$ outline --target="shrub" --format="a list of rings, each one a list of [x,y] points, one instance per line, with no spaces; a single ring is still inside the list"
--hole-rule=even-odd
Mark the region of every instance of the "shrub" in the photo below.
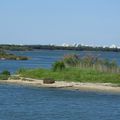
[[[75,54],[71,55],[65,55],[63,59],[63,61],[64,61],[66,65],[71,66],[75,66],[79,64],[79,61],[80,59],[78,55],[73,55]]]
[[[3,75],[10,76],[11,75],[9,71],[5,70],[0,74]]]
[[[54,82],[56,81],[51,78],[45,78],[43,81],[44,84],[51,84],[56,83]]]
[[[9,71],[5,70],[4,71],[0,73],[0,80],[8,80],[8,79],[10,76],[11,75]]]
[[[63,61],[58,61],[54,63],[52,67],[53,71],[61,71],[65,69],[65,65]]]

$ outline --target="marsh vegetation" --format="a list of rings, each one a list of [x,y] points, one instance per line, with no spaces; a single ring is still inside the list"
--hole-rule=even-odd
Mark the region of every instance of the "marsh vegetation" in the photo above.
[[[9,53],[2,50],[0,50],[0,59],[3,60],[28,60],[29,58],[25,56],[18,56],[14,54]]]
[[[53,64],[51,69],[40,69],[42,68],[36,69],[21,69],[17,71],[17,75],[18,74],[23,77],[26,77],[38,79],[43,79],[50,78],[56,80],[69,81],[84,82],[88,82],[105,83],[115,83],[119,84],[120,82],[120,69],[116,62],[114,61],[105,60],[97,58],[98,57],[91,56],[87,56],[81,57],[77,55],[66,55],[59,61],[58,61]]]

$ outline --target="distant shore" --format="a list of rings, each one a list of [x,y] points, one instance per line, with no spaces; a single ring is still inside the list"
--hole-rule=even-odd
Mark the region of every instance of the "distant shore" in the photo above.
[[[100,46],[90,46],[90,45],[88,46],[79,44],[73,45],[56,45],[58,46],[54,45],[17,45],[3,44],[4,45],[0,44],[0,48],[3,50],[16,51],[25,51],[40,50],[69,50],[84,51],[100,51],[107,52],[105,51],[110,52],[120,52],[120,48],[117,48],[117,46],[113,46],[111,47],[112,46],[108,47],[110,46],[103,47],[105,46],[98,47]]]
[[[43,80],[39,80],[28,78],[27,78],[24,80],[2,80],[1,79],[0,84],[4,83],[8,84],[12,84],[23,85],[28,86],[41,87],[56,88],[70,89],[77,90],[91,91],[95,91],[108,92],[116,92],[120,93],[120,87],[115,84],[107,83],[87,83],[73,82],[57,81],[55,83],[51,84],[45,84],[44,85]]]

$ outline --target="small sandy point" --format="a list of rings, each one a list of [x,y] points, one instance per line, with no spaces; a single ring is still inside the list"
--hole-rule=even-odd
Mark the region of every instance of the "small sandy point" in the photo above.
[[[89,83],[73,82],[59,81],[55,81],[55,83],[51,84],[45,84],[44,85],[43,80],[32,79],[30,78],[25,78],[25,80],[11,80],[13,79],[9,80],[0,80],[1,85],[3,83],[12,84],[25,85],[29,86],[42,87],[57,88],[73,89],[78,90],[94,91],[99,91],[114,92],[119,92],[120,94],[120,87],[114,84],[108,83]]]

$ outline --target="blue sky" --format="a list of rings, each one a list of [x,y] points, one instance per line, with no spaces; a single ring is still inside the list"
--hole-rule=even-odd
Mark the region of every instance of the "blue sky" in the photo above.
[[[4,0],[0,1],[0,43],[2,44],[6,43],[15,44],[47,44],[54,43],[52,44],[73,43],[80,43],[94,45],[108,45],[115,44],[120,45],[120,0]]]

